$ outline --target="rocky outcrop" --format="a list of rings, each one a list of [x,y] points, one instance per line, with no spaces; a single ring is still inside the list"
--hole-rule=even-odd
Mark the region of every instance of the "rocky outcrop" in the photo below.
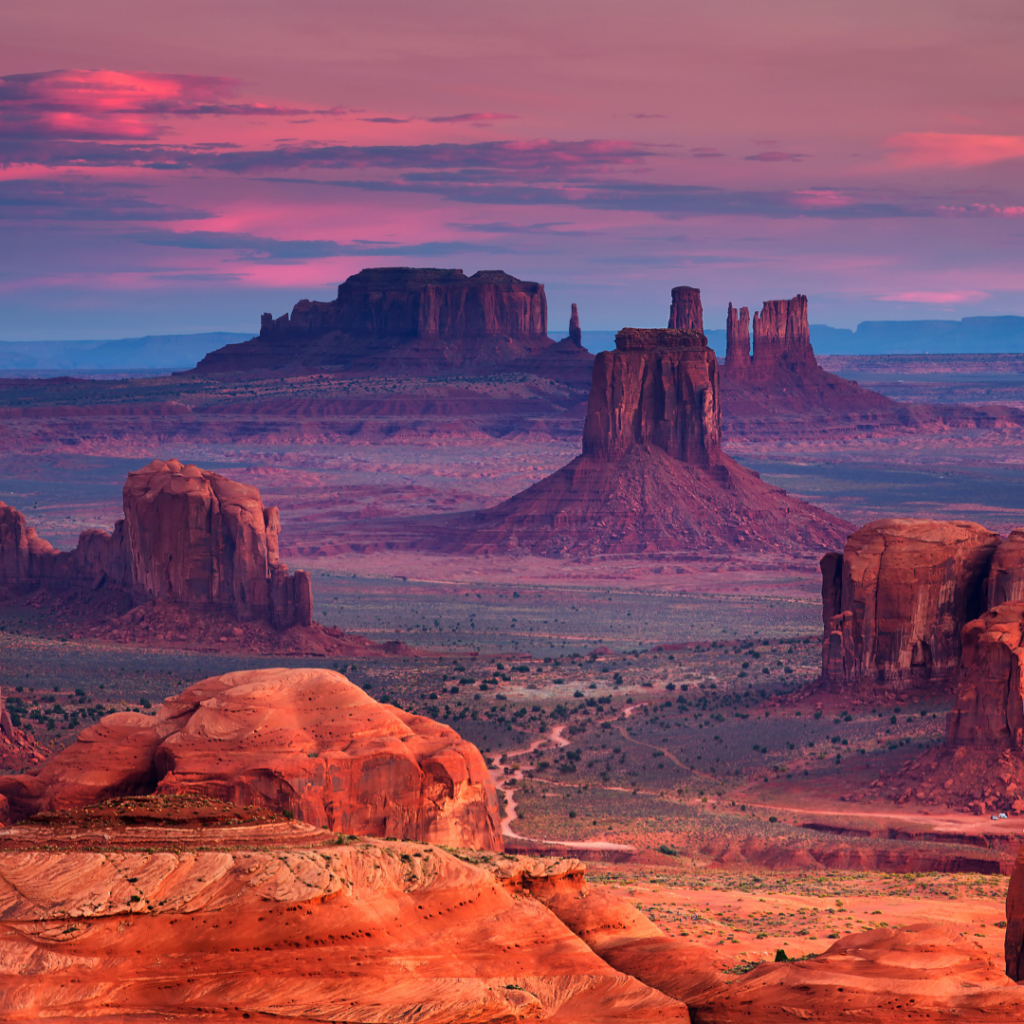
[[[572,303],[571,314],[569,323],[568,336],[562,340],[578,347],[582,347],[582,334],[580,326],[578,312],[576,303]]]
[[[988,569],[1000,541],[999,535],[973,523],[886,518],[863,526],[849,537],[842,554],[830,553],[821,560],[824,633],[822,659],[822,684],[830,689],[883,690],[899,694],[921,688],[949,689],[955,681],[961,650],[961,631],[965,623],[983,611]]]
[[[749,319],[749,311],[745,306],[737,311],[730,302],[728,307],[726,327],[726,336],[727,344],[725,364],[725,370],[729,375],[730,379],[748,377],[751,365]]]
[[[197,366],[196,373],[251,373],[282,369],[324,369],[341,372],[393,371],[398,364],[405,375],[467,369],[530,368],[531,360],[548,355],[554,344],[547,334],[547,305],[543,284],[521,281],[501,271],[481,271],[468,278],[460,269],[377,268],[360,271],[339,286],[337,298],[330,302],[301,300],[289,314],[276,319],[264,313],[258,338],[211,352]],[[589,358],[576,343],[577,358]]]
[[[120,815],[98,813],[83,821],[35,823],[6,830],[0,838],[0,904],[7,922],[0,968],[0,1019],[29,1021],[50,1015],[56,1020],[139,1021],[144,1019],[209,1020],[240,1024],[248,1020],[416,1022],[420,1024],[509,1024],[514,1021],[617,1024],[684,1024],[690,1019],[685,1005],[610,967],[532,896],[534,889],[582,888],[584,870],[578,861],[456,854],[435,846],[349,837],[340,843],[329,833],[298,822],[262,821],[253,809],[234,822],[207,801],[197,802],[192,822],[176,807],[165,828],[155,827],[146,805],[151,800],[117,801]]]
[[[690,326],[665,329],[624,329],[616,336],[616,349],[596,356],[584,430],[582,454],[570,464],[498,506],[480,512],[420,521],[401,543],[461,553],[514,550],[552,556],[674,552],[679,553],[747,551],[807,554],[845,536],[848,524],[770,485],[722,453],[717,361],[700,327],[700,295],[696,289],[678,288],[673,291],[672,321]],[[368,532],[388,530],[388,524],[376,524]]]
[[[81,733],[77,741],[30,774],[0,777],[0,791],[8,800],[13,818],[86,806],[111,797],[143,793],[203,796],[236,804],[269,807],[335,832],[392,837],[488,850],[501,849],[497,798],[480,752],[446,726],[377,702],[337,672],[315,669],[261,669],[211,677],[166,700],[154,717],[129,711],[110,715]]]
[[[949,746],[983,747],[997,750],[1010,749],[1024,756],[1024,680],[1020,677],[1024,654],[1024,602],[1007,602],[989,610],[963,627],[961,665],[955,706],[947,718],[947,742]]]
[[[312,625],[312,598],[309,574],[301,571],[292,574],[278,558],[280,521],[277,507],[264,508],[258,489],[172,459],[166,462],[156,460],[129,475],[123,489],[124,520],[119,520],[110,534],[97,530],[84,531],[72,552],[61,553],[35,535],[20,512],[0,503],[0,583],[32,586],[44,582],[97,589],[107,586],[127,592],[136,604],[151,601],[169,601],[188,608],[228,612],[240,622],[263,619],[278,629]]]
[[[791,439],[810,436],[817,438],[882,430],[899,431],[916,427],[929,411],[910,408],[820,368],[811,347],[807,296],[798,295],[791,299],[766,301],[753,318],[753,350],[751,354],[747,307],[737,310],[730,303],[726,321],[727,349],[722,376],[723,428],[731,443],[738,444],[763,442],[766,433]]]
[[[672,330],[687,331],[703,333],[703,312],[699,289],[688,286],[679,286],[672,289],[668,328]]]
[[[673,459],[691,465],[708,467],[721,462],[721,412],[718,402],[718,363],[702,332],[682,329],[657,330],[625,329],[616,334],[616,350],[597,354],[583,435],[583,455],[607,461],[619,460],[631,447],[648,445],[661,449]]]
[[[1024,529],[1013,529],[1000,544],[993,557],[989,572],[986,589],[987,607],[992,608],[1009,601],[1017,602],[1024,601]]]

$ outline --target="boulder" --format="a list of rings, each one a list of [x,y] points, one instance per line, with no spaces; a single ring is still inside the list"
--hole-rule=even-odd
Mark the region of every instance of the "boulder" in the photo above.
[[[480,752],[449,727],[376,701],[339,673],[319,669],[263,669],[213,676],[166,700],[154,716],[129,711],[110,715],[81,733],[76,742],[30,773],[0,777],[0,789],[15,820],[43,811],[67,810],[130,794],[192,795],[285,811],[310,824],[343,833],[398,838],[490,850],[502,849],[497,797]]]
[[[864,525],[850,536],[841,555],[832,552],[821,560],[824,633],[822,656],[822,684],[831,689],[891,690],[898,694],[920,688],[943,690],[953,687],[961,652],[961,631],[965,623],[980,614],[984,607],[985,583],[992,557],[1000,542],[1000,536],[972,522],[884,519]]]

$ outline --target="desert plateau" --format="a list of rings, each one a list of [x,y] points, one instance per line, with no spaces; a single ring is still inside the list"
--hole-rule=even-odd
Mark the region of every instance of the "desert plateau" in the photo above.
[[[709,4],[384,4],[131,5],[122,0],[50,0],[5,14],[0,40],[0,785],[0,1021],[15,1024],[328,1024],[878,1024],[1024,1021],[1024,318],[1019,61],[1023,22],[1013,1],[909,0],[903,5]]]

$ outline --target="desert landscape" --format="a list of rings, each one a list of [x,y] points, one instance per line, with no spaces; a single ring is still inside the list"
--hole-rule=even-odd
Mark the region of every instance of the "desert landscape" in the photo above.
[[[835,9],[798,3],[579,5],[340,4],[149,5],[51,0],[11,12],[0,45],[0,739],[0,1017],[4,1022],[370,1024],[792,1024],[1024,1021],[1024,311],[1020,238],[1024,144],[1009,98],[1019,93],[1020,11],[1008,0]]]

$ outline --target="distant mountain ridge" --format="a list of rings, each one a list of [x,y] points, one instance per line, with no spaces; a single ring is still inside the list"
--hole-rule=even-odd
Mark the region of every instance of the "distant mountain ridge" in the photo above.
[[[96,370],[157,368],[166,369],[190,368],[210,352],[225,345],[249,339],[250,333],[220,332],[191,334],[150,335],[112,340],[0,342],[0,370]]]

